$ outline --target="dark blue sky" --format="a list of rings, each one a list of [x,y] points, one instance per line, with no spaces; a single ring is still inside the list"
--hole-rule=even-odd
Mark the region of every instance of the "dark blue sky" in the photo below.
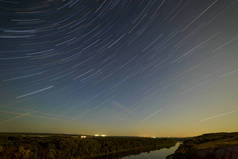
[[[238,21],[237,0],[138,0],[44,0],[38,1],[16,0],[0,0],[0,125],[0,131],[53,132],[60,133],[102,133],[110,135],[177,136],[193,135],[206,132],[227,131],[234,131],[238,129],[233,120],[237,120],[238,88],[238,55],[237,51],[238,33]]]

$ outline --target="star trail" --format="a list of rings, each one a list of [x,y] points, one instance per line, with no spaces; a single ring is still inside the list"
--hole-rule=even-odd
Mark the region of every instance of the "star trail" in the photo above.
[[[238,5],[238,0],[130,0],[44,0],[38,1],[16,0],[0,0],[0,126],[0,131],[13,132],[53,132],[122,135],[184,136],[207,132],[224,131],[235,131],[238,127],[233,124],[237,121],[238,87],[238,33],[237,29]]]

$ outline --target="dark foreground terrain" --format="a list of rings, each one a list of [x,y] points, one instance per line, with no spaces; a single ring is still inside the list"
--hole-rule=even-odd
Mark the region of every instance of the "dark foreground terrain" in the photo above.
[[[201,136],[195,137],[183,142],[173,155],[172,155],[166,158],[171,159],[238,159],[238,133],[218,133],[214,134],[206,134]]]
[[[88,136],[82,139],[80,135],[64,135],[42,134],[8,134],[0,134],[0,159],[77,159],[100,158],[119,158],[123,156],[156,150],[163,148],[168,148],[175,145],[177,141],[175,139],[161,138],[150,138],[128,137],[98,137]]]

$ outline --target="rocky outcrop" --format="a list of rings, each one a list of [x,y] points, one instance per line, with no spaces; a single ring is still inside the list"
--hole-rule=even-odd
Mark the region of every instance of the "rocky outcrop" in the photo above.
[[[192,152],[180,153],[175,153],[175,154],[168,157],[166,158],[169,159],[238,159],[238,145],[234,145],[234,146],[222,148],[216,149],[209,149],[196,151]]]
[[[238,133],[220,133],[218,134],[208,134],[193,138],[184,142],[173,155],[168,156],[167,159],[238,159]]]

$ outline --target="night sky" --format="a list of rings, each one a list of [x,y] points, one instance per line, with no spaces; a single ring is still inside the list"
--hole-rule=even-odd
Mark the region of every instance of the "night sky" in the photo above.
[[[238,0],[232,0],[75,0],[0,0],[0,132],[37,132],[99,134],[117,135],[160,136],[191,136],[203,133],[225,131],[238,131]]]

